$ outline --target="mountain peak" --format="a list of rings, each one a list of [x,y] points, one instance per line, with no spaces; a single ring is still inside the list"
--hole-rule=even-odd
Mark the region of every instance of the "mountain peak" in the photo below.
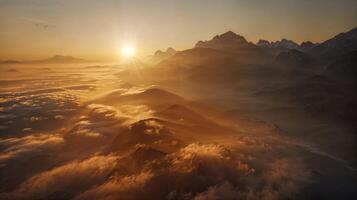
[[[237,34],[232,31],[227,31],[229,32],[226,32],[220,35],[217,35],[212,39],[215,40],[229,42],[240,41],[242,41],[246,42],[246,41],[244,37]]]
[[[174,54],[177,52],[174,48],[170,47],[168,49],[167,47],[166,53],[173,55]]]
[[[157,50],[154,54],[155,55],[161,55],[165,53],[161,50]]]
[[[295,49],[299,47],[299,45],[298,44],[291,40],[290,40],[283,38],[283,39],[279,41],[279,40],[274,42],[270,42],[266,40],[259,40],[257,44],[258,46],[270,48],[278,48]]]
[[[234,38],[238,36],[240,36],[232,31],[228,31],[220,35],[222,37],[227,37]]]
[[[264,47],[268,47],[272,44],[268,41],[263,39],[260,39],[257,43],[258,46]]]
[[[154,55],[159,56],[164,56],[162,55],[167,56],[172,55],[176,53],[177,51],[171,47],[170,47],[165,50],[167,51],[157,50],[154,54]]]
[[[235,33],[231,31],[230,31],[223,33],[224,34],[214,36],[211,40],[205,41],[200,41],[196,43],[195,48],[207,48],[229,50],[235,50],[243,48],[252,48],[253,44],[249,43],[244,37]]]
[[[157,63],[170,57],[177,53],[177,52],[174,48],[170,47],[165,50],[167,51],[157,50],[154,54],[154,55],[150,57],[148,61],[151,63]]]
[[[299,47],[298,50],[303,51],[301,52],[306,52],[318,45],[318,43],[314,43],[310,41],[304,41],[306,42],[302,42]]]

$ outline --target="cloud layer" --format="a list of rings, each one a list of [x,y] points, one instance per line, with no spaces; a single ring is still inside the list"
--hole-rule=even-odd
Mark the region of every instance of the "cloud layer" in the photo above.
[[[310,180],[311,174],[301,159],[292,159],[298,150],[266,124],[255,122],[247,125],[239,124],[239,130],[221,125],[219,120],[207,117],[191,104],[179,97],[165,91],[157,89],[142,90],[132,86],[127,86],[131,88],[112,92],[89,103],[81,103],[75,96],[65,95],[68,91],[59,90],[42,92],[30,100],[13,98],[12,101],[20,101],[22,106],[32,107],[39,103],[46,103],[43,98],[57,103],[52,109],[47,109],[55,120],[62,121],[67,124],[60,129],[38,133],[28,131],[29,135],[4,138],[0,140],[0,165],[1,183],[0,199],[114,199],[155,199],[182,200],[191,199],[195,200],[226,199],[283,199],[297,195]],[[24,117],[33,123],[47,122],[43,115]],[[5,120],[17,119],[18,115],[2,115]],[[171,97],[163,106],[158,106],[163,97]],[[16,109],[11,107],[16,104],[5,100],[9,106],[5,109]],[[74,109],[70,118],[66,113],[66,109]],[[243,132],[254,126],[254,134]],[[65,105],[59,108],[57,104]]]

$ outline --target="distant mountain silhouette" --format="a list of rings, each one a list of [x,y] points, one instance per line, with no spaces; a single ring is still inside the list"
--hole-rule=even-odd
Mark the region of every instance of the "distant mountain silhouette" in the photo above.
[[[265,40],[262,39],[257,42],[257,46],[261,47],[262,48],[268,52],[274,55],[278,55],[282,52],[284,52],[290,50],[298,50],[304,52],[306,52],[316,46],[317,44],[310,42],[311,41],[304,42],[300,45],[295,42],[291,40],[283,39],[279,41],[272,42]]]
[[[170,47],[165,51],[157,50],[154,54],[154,55],[149,58],[149,62],[152,63],[158,63],[174,55],[177,51],[174,49]]]
[[[185,76],[194,74],[192,70],[204,76],[198,69],[202,66],[203,67],[210,67],[210,70],[206,69],[205,73],[206,75],[213,74],[218,70],[224,70],[224,66],[232,66],[237,62],[237,58],[233,55],[226,52],[214,49],[208,48],[195,48],[182,51],[178,52],[173,56],[161,62],[155,66],[146,69],[145,74],[151,74],[149,75],[158,78],[167,78],[172,75],[169,74],[175,74],[175,77],[181,75]],[[162,76],[157,76],[160,74],[167,74]]]
[[[281,65],[292,66],[304,66],[309,65],[316,64],[316,60],[314,59],[309,55],[300,51],[293,49],[283,52],[282,52],[276,57],[274,62],[277,64]]]
[[[242,36],[235,33],[231,31],[229,31],[225,33],[220,35],[216,35],[212,40],[204,41],[200,41],[196,43],[195,48],[209,48],[221,50],[249,50],[258,48],[254,45],[255,44],[250,43]]]
[[[321,43],[315,43],[308,41],[304,42],[299,45],[293,41],[285,39],[278,41],[272,42],[262,39],[257,42],[257,45],[270,53],[274,55],[277,55],[285,51],[295,49],[307,53],[321,61],[327,63],[332,62],[342,56],[350,52],[357,50],[357,27],[345,33],[341,33]]]
[[[301,45],[297,48],[299,51],[306,52],[310,51],[310,50],[318,45],[319,45],[319,43],[315,43],[308,41],[301,43]]]
[[[220,35],[217,35],[210,40],[206,41],[201,41],[197,42],[194,48],[207,48],[214,49],[230,53],[235,55],[237,58],[240,57],[241,61],[246,60],[248,60],[253,61],[253,60],[261,62],[266,60],[270,58],[270,56],[263,50],[259,47],[252,43],[247,41],[244,37],[235,33],[231,31],[229,31],[225,33]]]
[[[0,64],[18,64],[22,62],[15,60],[3,60],[5,61],[0,61]]]
[[[291,49],[295,49],[299,47],[299,45],[293,41],[291,40],[283,39],[279,41],[271,42],[270,42],[266,40],[262,40],[262,39],[258,41],[257,45],[261,47],[270,48],[280,48]]]
[[[314,56],[324,61],[332,61],[343,55],[353,51],[357,50],[357,27],[345,33],[341,33],[330,39],[316,46],[310,50],[308,52]]]
[[[89,62],[85,60],[80,58],[76,58],[71,56],[55,55],[55,56],[48,58],[49,59],[39,60],[34,61],[32,62],[39,63],[80,63]]]
[[[168,54],[173,55],[177,52],[174,48],[170,47],[166,50],[167,55]]]

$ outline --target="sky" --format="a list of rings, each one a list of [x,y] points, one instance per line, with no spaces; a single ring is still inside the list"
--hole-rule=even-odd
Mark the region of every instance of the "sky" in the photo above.
[[[321,42],[339,33],[347,31],[357,26],[357,0],[351,0],[193,0],[36,0],[0,0],[0,60],[7,59],[28,60],[46,58],[56,54],[69,55],[94,60],[108,60],[117,58],[123,45],[132,44],[137,50],[138,56],[146,56],[159,49],[165,50],[168,46],[180,50],[192,48],[198,40],[207,40],[218,34],[231,30],[245,37],[250,41],[255,42],[260,39],[277,40],[285,38],[300,42],[308,40],[316,42]]]

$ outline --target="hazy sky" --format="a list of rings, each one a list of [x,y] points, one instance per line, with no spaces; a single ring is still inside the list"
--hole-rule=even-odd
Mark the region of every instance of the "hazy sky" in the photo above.
[[[357,26],[357,0],[352,0],[0,0],[0,59],[36,59],[61,54],[93,59],[110,59],[118,56],[122,45],[126,43],[134,44],[140,56],[149,54],[158,49],[165,49],[170,46],[180,50],[192,47],[199,40],[206,40],[218,34],[231,30],[244,36],[249,40],[255,42],[260,38],[271,40],[286,38],[300,42],[305,40],[322,41],[338,33],[347,31]]]

